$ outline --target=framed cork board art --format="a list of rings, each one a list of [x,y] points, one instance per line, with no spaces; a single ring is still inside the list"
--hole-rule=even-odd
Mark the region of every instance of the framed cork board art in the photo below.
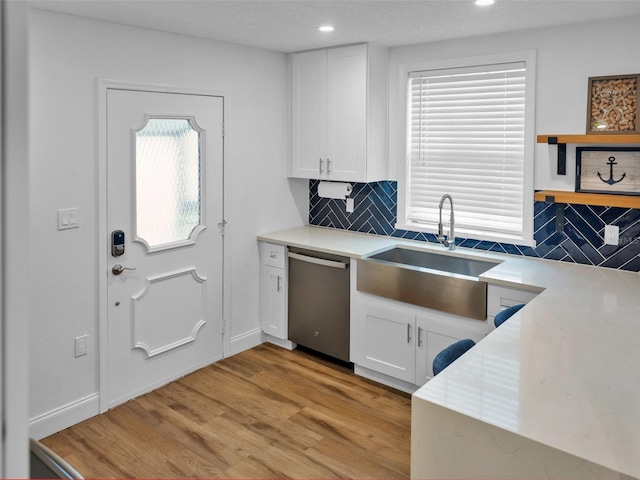
[[[588,81],[587,126],[587,134],[623,134],[640,133],[638,118],[638,99],[640,79],[640,74],[627,75],[596,77],[590,77]]]
[[[577,147],[576,152],[576,192],[602,193],[626,195],[640,195],[640,148],[590,147]]]

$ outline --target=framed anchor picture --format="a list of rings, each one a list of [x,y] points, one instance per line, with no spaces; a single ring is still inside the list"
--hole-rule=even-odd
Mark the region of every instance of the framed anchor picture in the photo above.
[[[627,195],[640,195],[640,148],[590,147],[576,147],[576,192],[601,193]]]

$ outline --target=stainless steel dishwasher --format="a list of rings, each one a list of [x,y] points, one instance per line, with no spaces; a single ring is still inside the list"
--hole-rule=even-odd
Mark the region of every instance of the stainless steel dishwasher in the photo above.
[[[290,247],[289,252],[288,336],[289,340],[300,345],[344,361],[349,362],[350,320],[350,286],[349,269],[350,259],[346,257]]]

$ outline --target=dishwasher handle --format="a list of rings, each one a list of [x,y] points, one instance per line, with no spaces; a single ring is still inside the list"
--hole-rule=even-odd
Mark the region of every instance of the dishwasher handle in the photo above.
[[[291,252],[288,253],[289,258],[291,258],[302,261],[329,267],[333,268],[344,269],[348,268],[348,263],[347,263],[319,258],[309,256]]]

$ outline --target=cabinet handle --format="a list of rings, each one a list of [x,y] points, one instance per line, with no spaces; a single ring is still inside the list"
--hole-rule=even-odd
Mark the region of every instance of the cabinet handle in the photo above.
[[[420,327],[418,327],[418,347],[421,347],[422,343],[422,328]]]
[[[411,343],[411,324],[407,324],[407,343]]]
[[[319,174],[321,175],[323,172],[323,161],[321,157],[319,160]]]
[[[281,278],[282,278],[279,274],[277,277],[277,292],[280,292],[281,288]]]
[[[336,261],[323,259],[295,253],[289,252],[287,257],[294,259],[306,262],[333,268],[344,269],[348,268],[349,264],[341,261]]]
[[[328,176],[331,172],[331,160],[329,159],[327,159],[327,174]]]

